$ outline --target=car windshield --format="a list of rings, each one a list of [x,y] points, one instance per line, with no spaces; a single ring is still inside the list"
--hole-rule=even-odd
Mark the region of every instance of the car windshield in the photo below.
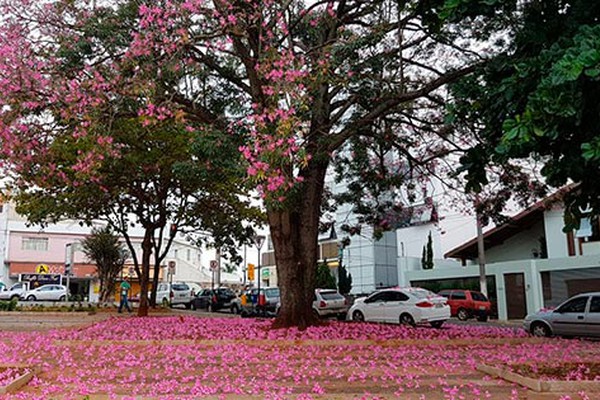
[[[280,292],[279,288],[270,288],[265,290],[266,295],[270,297],[278,297],[280,296]]]
[[[172,287],[173,290],[177,290],[180,291],[184,290],[188,290],[190,288],[185,284],[173,284]]]
[[[479,292],[471,292],[471,296],[473,300],[478,301],[487,301],[487,300],[486,296]]]
[[[429,291],[424,289],[412,289],[408,292],[413,296],[418,299],[425,299],[431,297],[437,297],[437,295],[432,292]]]
[[[325,300],[335,300],[344,299],[344,297],[342,295],[335,291],[331,291],[323,292],[324,291],[320,292],[320,296]]]

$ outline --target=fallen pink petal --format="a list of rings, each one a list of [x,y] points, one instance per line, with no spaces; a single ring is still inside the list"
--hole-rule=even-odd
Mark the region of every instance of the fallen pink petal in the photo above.
[[[271,320],[228,318],[199,318],[187,315],[143,318],[111,318],[85,327],[32,332],[0,332],[0,364],[30,365],[37,370],[35,378],[19,391],[6,396],[7,399],[30,399],[55,397],[77,399],[95,395],[121,399],[153,397],[162,399],[223,398],[355,398],[375,399],[382,398],[462,399],[527,399],[527,389],[499,379],[491,379],[474,368],[481,363],[534,373],[542,365],[546,372],[541,379],[553,379],[547,375],[552,366],[573,365],[572,370],[560,374],[568,380],[600,380],[597,366],[600,361],[600,347],[594,341],[531,338],[520,329],[489,326],[449,325],[442,329],[364,323],[332,322],[302,331],[295,329],[271,329]],[[0,381],[13,376],[13,369],[0,370]],[[570,398],[590,398],[584,390]]]

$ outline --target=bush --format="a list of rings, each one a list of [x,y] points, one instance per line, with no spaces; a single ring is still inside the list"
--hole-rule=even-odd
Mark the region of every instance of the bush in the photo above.
[[[9,301],[0,301],[0,311],[15,311],[17,308],[17,299],[13,299]]]

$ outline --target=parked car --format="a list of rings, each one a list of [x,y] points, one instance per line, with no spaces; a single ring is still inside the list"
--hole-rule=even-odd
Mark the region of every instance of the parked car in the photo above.
[[[229,309],[232,305],[232,303],[236,297],[235,293],[229,288],[223,287],[224,288],[209,289],[211,288],[204,289],[196,295],[192,302],[192,309],[205,309],[210,312],[214,312],[223,309]]]
[[[280,301],[280,289],[277,287],[260,288],[260,298],[258,295],[258,288],[254,288],[247,290],[240,298],[236,299],[232,305],[232,312],[240,310],[239,311],[242,317],[253,317],[257,316],[266,317],[275,317],[279,307]],[[245,296],[246,300],[246,304],[242,305],[241,297]],[[260,310],[257,306],[260,299]]]
[[[67,289],[64,285],[47,284],[31,290],[25,292],[20,295],[20,300],[35,301],[62,301],[66,300],[67,296]]]
[[[231,302],[230,310],[232,314],[240,314],[244,308],[253,307],[251,296],[251,290],[246,290],[234,299]]]
[[[543,310],[536,313],[527,315],[522,325],[526,331],[535,336],[581,336],[600,337],[600,292],[591,292],[576,295],[570,298],[561,304],[554,310]]]
[[[185,307],[189,309],[192,304],[192,289],[185,282],[176,282],[172,283],[160,282],[157,287],[157,294],[156,298],[157,304],[161,304],[164,306],[185,305]]]
[[[414,326],[420,324],[428,323],[435,328],[440,328],[446,320],[450,318],[450,309],[445,298],[422,288],[390,288],[377,291],[368,296],[356,299],[348,313],[348,319],[355,321],[387,322]]]
[[[190,287],[191,291],[191,294],[192,298],[202,291],[202,287],[199,284],[191,282],[186,282],[186,284]]]
[[[259,300],[262,296],[262,300],[260,300],[260,304],[263,309],[270,312],[275,312],[277,305],[280,301],[280,289],[277,287],[267,287],[265,288],[261,288],[260,293]],[[258,291],[258,289],[254,288],[250,292],[253,302],[256,302],[255,298]]]
[[[319,318],[323,318],[335,316],[340,320],[345,320],[349,307],[347,299],[334,289],[315,289],[315,296],[312,307],[314,314]]]
[[[8,300],[19,299],[22,294],[29,290],[29,282],[18,282],[14,284],[8,289],[4,286],[2,291],[0,291],[0,300]]]
[[[448,290],[442,290],[437,294],[446,298],[447,298],[447,302],[451,309],[451,315],[456,316],[459,320],[464,321],[470,318],[476,317],[478,321],[487,321],[491,313],[492,305],[485,295],[477,291],[458,289],[452,289]]]

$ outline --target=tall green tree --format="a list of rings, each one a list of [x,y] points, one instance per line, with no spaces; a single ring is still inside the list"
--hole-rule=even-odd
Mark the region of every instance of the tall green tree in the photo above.
[[[326,263],[318,263],[316,269],[316,282],[315,284],[316,288],[331,289],[337,289],[337,286],[335,278],[332,274],[329,267]]]
[[[152,280],[156,284],[160,267],[178,230],[191,235],[200,231],[220,248],[233,247],[235,241],[248,239],[253,232],[243,221],[256,219],[260,214],[250,206],[238,147],[243,143],[244,132],[234,135],[226,132],[226,125],[198,114],[188,115],[172,102],[174,86],[185,89],[186,70],[176,48],[166,55],[148,41],[134,52],[141,11],[139,2],[116,3],[114,7],[96,7],[91,14],[81,2],[51,2],[46,9],[20,2],[5,1],[6,10],[16,6],[20,13],[8,15],[3,30],[4,46],[17,46],[11,58],[3,60],[1,69],[5,75],[12,71],[15,75],[8,79],[22,82],[20,86],[5,87],[2,103],[3,154],[11,178],[9,188],[18,210],[33,223],[45,224],[67,217],[89,223],[100,218],[125,239],[140,280],[141,294],[138,315],[146,315],[148,311],[148,290]],[[211,97],[212,91],[201,91],[203,101],[216,116],[224,114],[223,92]],[[36,28],[47,33],[47,46],[38,46]],[[142,241],[130,235],[133,226],[142,227]],[[27,67],[29,60],[35,60],[35,65]],[[155,275],[149,276],[152,264]],[[78,21],[74,28],[69,21]]]
[[[579,184],[577,189],[565,193],[564,200],[567,210],[567,230],[577,226],[583,210],[589,209],[594,214],[600,213],[600,191],[595,179],[600,171],[600,137],[596,129],[600,121],[600,29],[598,23],[600,16],[600,3],[590,0],[521,1],[519,13],[513,14],[513,23],[506,30],[507,47],[479,72],[457,86],[453,114],[462,126],[471,125],[479,129],[480,141],[462,160],[464,168],[469,172],[469,184],[475,191],[487,182],[485,167],[494,164],[506,164],[515,160],[523,160],[541,165],[541,175],[550,186],[560,187],[574,181]],[[457,3],[466,8],[479,2],[464,0]],[[533,187],[525,185],[520,190],[525,193]]]
[[[108,302],[114,293],[115,285],[117,279],[122,272],[126,261],[130,254],[126,249],[119,241],[119,237],[113,233],[112,228],[106,227],[93,229],[91,234],[81,241],[82,250],[88,259],[94,262],[96,269],[96,273],[100,282],[100,303],[104,303]]]
[[[434,256],[433,252],[433,248],[432,237],[431,232],[429,232],[426,244],[423,247],[421,263],[423,269],[433,269],[434,265],[433,256]]]
[[[352,286],[352,277],[345,266],[342,263],[339,267],[338,272],[339,276],[338,277],[338,289],[341,294],[345,295],[351,292]]]

